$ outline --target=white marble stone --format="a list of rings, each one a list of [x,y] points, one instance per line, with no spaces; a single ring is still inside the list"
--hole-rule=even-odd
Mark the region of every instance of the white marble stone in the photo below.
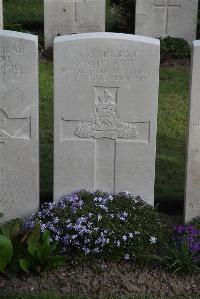
[[[196,39],[197,22],[198,6],[198,0],[137,0],[136,5],[136,15],[135,34],[153,37],[163,37],[170,36],[172,37],[183,38],[191,44],[194,39]]]
[[[48,48],[53,46],[53,41],[55,37],[68,34],[90,32],[98,32],[105,31],[105,0],[44,0],[44,20],[45,42],[45,47]]]
[[[0,30],[0,126],[0,212],[4,214],[3,218],[0,218],[0,223],[13,218],[24,217],[29,215],[38,209],[39,205],[39,163],[38,146],[39,142],[38,131],[38,44],[37,37],[32,35],[22,33]]]
[[[186,172],[187,170],[186,179],[185,205],[185,222],[189,222],[194,218],[200,215],[200,66],[200,41],[193,41],[193,59],[191,77],[191,89],[190,104],[189,115],[188,138],[187,159]]]
[[[156,144],[157,111],[158,97],[160,48],[158,40],[150,38],[114,33],[91,33],[59,37],[55,38],[54,59],[55,80],[55,124],[54,183],[54,196],[55,202],[63,195],[78,189],[94,190],[98,189],[111,192],[128,191],[141,195],[152,205],[154,201],[154,187]]]

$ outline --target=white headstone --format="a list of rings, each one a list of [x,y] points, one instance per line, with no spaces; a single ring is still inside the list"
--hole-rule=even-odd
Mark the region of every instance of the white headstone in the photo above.
[[[90,32],[98,32],[105,31],[105,0],[44,0],[44,20],[45,42],[45,48],[53,47],[53,41],[55,37],[68,34]]]
[[[91,33],[56,38],[54,51],[55,55],[55,136],[54,197],[56,201],[63,195],[78,189],[100,190],[112,192],[127,191],[142,195],[152,205],[154,201],[154,185],[156,142],[157,112],[159,75],[159,62],[160,52],[159,41],[154,39],[117,33]]]
[[[3,0],[0,0],[0,29],[3,29]]]
[[[187,157],[187,170],[186,181],[185,204],[185,221],[187,222],[191,221],[194,217],[200,216],[200,66],[200,41],[193,41],[193,62],[192,67],[191,90],[190,106],[189,119],[189,127]]]
[[[38,44],[37,37],[32,35],[22,33],[0,30],[0,99],[0,212],[4,214],[0,221],[6,221],[13,218],[28,216],[39,207],[39,164],[38,147],[39,143],[38,130]]]
[[[197,22],[198,6],[198,0],[136,0],[136,16],[135,33],[141,35],[153,37],[164,37],[168,36],[180,38],[183,38],[191,44],[194,39],[196,39]]]

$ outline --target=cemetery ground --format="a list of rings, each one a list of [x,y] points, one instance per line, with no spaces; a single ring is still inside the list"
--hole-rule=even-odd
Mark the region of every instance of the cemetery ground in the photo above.
[[[12,294],[9,298],[22,299],[31,298],[56,299],[68,294],[76,294],[86,296],[81,298],[102,298],[106,299],[108,294],[113,294],[114,298],[118,296],[128,299],[132,298],[133,293],[138,297],[134,299],[175,298],[191,298],[196,299],[200,297],[199,288],[200,278],[199,274],[186,274],[182,273],[174,274],[160,266],[156,264],[149,266],[140,266],[130,262],[106,263],[97,261],[90,263],[85,262],[80,265],[66,265],[53,272],[45,272],[39,275],[22,273],[18,274],[8,273],[0,275],[0,298],[8,294]],[[182,223],[183,211],[185,168],[186,133],[189,92],[189,67],[178,62],[172,67],[167,64],[161,67],[158,122],[157,149],[155,195],[161,221],[170,225]],[[40,47],[40,172],[40,186],[42,202],[52,201],[53,177],[53,63],[43,55],[42,47],[43,43],[43,8],[40,0],[17,0],[18,5],[12,1],[5,2],[5,17],[7,29],[26,31],[39,35]],[[111,29],[114,21],[109,14],[107,22]],[[63,297],[63,299],[79,299],[79,297]],[[17,297],[16,292],[23,294]],[[40,297],[39,293],[47,293]],[[58,295],[50,295],[54,292]],[[32,295],[23,295],[27,293]]]
[[[142,266],[126,263],[107,263],[95,262],[89,263],[85,262],[80,265],[68,265],[61,267],[56,271],[44,273],[40,275],[8,273],[7,277],[3,275],[0,276],[0,285],[1,289],[0,294],[11,294],[18,290],[21,294],[30,293],[54,293],[62,295],[71,294],[85,295],[87,299],[90,298],[106,298],[108,293],[117,296],[131,296],[133,293],[139,296],[148,294],[153,297],[144,297],[145,299],[158,298],[198,298],[199,292],[198,284],[200,279],[199,274],[188,274],[180,273],[175,275],[156,265],[148,266]],[[156,202],[158,205],[160,213],[160,218],[164,223],[173,224],[181,223],[183,214],[184,172],[186,128],[189,87],[189,68],[184,66],[177,66],[175,67],[162,67],[160,74],[160,85],[157,144],[156,181]],[[43,201],[47,201],[52,200],[53,172],[53,69],[52,62],[42,58],[40,61],[40,144],[41,166],[41,196]],[[50,295],[46,295],[45,299],[50,298],[55,299]],[[142,296],[137,299],[143,299]],[[23,296],[21,298],[27,298]]]
[[[175,67],[165,67],[161,68],[160,77],[160,91],[159,102],[158,125],[157,148],[156,177],[156,201],[168,208],[172,207],[172,212],[183,205],[185,166],[185,152],[186,130],[187,115],[189,88],[189,67],[179,65],[182,64],[187,65],[189,61],[183,59],[175,63],[170,60],[165,61],[165,65],[175,65]],[[40,64],[40,132],[41,178],[41,193],[42,201],[48,200],[52,198],[53,174],[53,163],[52,159],[53,153],[53,63],[47,59],[41,59]],[[4,1],[4,13],[5,29],[24,31],[39,35],[40,52],[41,56],[49,58],[48,53],[44,54],[42,50],[43,44],[43,5],[41,0],[20,0],[14,1]],[[111,28],[116,21],[110,12],[109,5],[109,1],[107,1],[107,32]]]

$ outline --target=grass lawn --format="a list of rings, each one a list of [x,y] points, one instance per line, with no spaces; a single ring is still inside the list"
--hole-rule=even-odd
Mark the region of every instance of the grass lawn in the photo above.
[[[160,74],[160,86],[159,103],[158,124],[157,147],[156,176],[156,198],[164,198],[169,200],[174,199],[183,199],[184,189],[185,167],[186,134],[189,91],[189,72],[188,68],[182,67],[176,68],[162,68]]]
[[[43,26],[43,0],[3,0],[4,10],[4,22],[10,26],[15,26],[16,24],[20,25],[24,28],[26,29],[31,28],[29,29],[34,30],[36,28],[42,28]]]

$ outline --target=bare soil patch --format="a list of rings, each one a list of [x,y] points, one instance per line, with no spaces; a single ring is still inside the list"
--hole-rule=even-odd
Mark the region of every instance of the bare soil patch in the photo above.
[[[67,265],[53,272],[43,274],[43,276],[36,276],[25,274],[18,276],[0,276],[0,299],[5,295],[11,294],[40,293],[48,292],[63,295],[77,295],[84,296],[87,298],[108,298],[112,296],[132,296],[137,295],[144,296],[149,295],[156,298],[169,298],[176,297],[187,298],[187,299],[200,296],[200,273],[188,275],[178,274],[174,275],[165,271],[166,270],[155,268],[141,268],[131,263],[124,263],[120,264],[112,263],[101,263],[88,266],[69,266]]]

